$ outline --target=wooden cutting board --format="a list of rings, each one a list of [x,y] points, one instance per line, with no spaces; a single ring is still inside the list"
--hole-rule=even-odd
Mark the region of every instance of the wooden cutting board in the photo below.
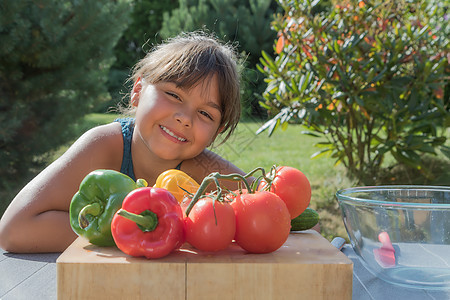
[[[57,287],[58,299],[242,299],[352,299],[352,280],[353,266],[352,261],[314,230],[291,233],[285,244],[275,252],[264,254],[250,254],[234,244],[224,251],[213,253],[197,251],[187,244],[179,250],[161,259],[152,260],[128,256],[115,247],[99,247],[91,244],[83,238],[79,238],[61,254],[57,261]]]

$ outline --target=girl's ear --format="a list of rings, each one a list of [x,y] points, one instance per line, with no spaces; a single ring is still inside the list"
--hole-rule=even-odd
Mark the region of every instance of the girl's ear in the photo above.
[[[134,84],[133,87],[131,94],[131,99],[130,99],[132,107],[133,106],[138,106],[140,95],[140,93],[142,89],[142,82],[140,77],[139,77]]]

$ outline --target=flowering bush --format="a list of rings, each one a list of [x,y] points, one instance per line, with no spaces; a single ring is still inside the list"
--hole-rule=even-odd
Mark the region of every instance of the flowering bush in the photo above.
[[[274,46],[276,58],[272,58],[264,52],[259,69],[266,77],[267,87],[263,95],[265,101],[260,104],[269,110],[273,117],[259,129],[258,133],[268,129],[270,136],[276,128],[285,126],[290,122],[300,122],[310,129],[304,133],[326,138],[315,145],[321,148],[314,156],[329,154],[339,163],[343,163],[351,176],[366,184],[375,183],[387,153],[392,154],[396,164],[405,164],[427,172],[422,159],[424,153],[435,154],[438,147],[443,147],[446,140],[445,131],[449,124],[449,101],[450,47],[444,9],[439,2],[429,1],[422,2],[401,0],[348,1],[333,5],[329,10],[314,14],[310,11],[321,1],[278,0],[285,13],[277,16],[272,25],[279,34]]]

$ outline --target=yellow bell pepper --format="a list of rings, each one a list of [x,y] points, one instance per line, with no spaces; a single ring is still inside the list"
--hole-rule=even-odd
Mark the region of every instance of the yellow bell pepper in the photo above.
[[[188,192],[194,194],[195,194],[199,187],[198,183],[188,175],[182,171],[175,169],[169,169],[159,175],[155,183],[154,187],[164,188],[165,189],[172,193],[179,203],[181,203]]]

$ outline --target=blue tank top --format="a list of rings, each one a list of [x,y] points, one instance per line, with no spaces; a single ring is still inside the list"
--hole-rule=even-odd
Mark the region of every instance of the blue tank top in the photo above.
[[[120,172],[127,175],[135,181],[136,180],[133,168],[133,164],[131,150],[131,144],[134,128],[134,124],[135,118],[119,118],[114,120],[115,122],[119,122],[122,128],[123,142],[123,155],[121,167]]]
[[[133,118],[118,118],[113,121],[121,124],[123,139],[123,155],[121,167],[120,172],[127,175],[135,181],[137,180],[134,173],[132,157],[131,148],[131,143],[134,129],[134,125],[135,119]],[[180,162],[175,169],[180,169],[182,162]]]

